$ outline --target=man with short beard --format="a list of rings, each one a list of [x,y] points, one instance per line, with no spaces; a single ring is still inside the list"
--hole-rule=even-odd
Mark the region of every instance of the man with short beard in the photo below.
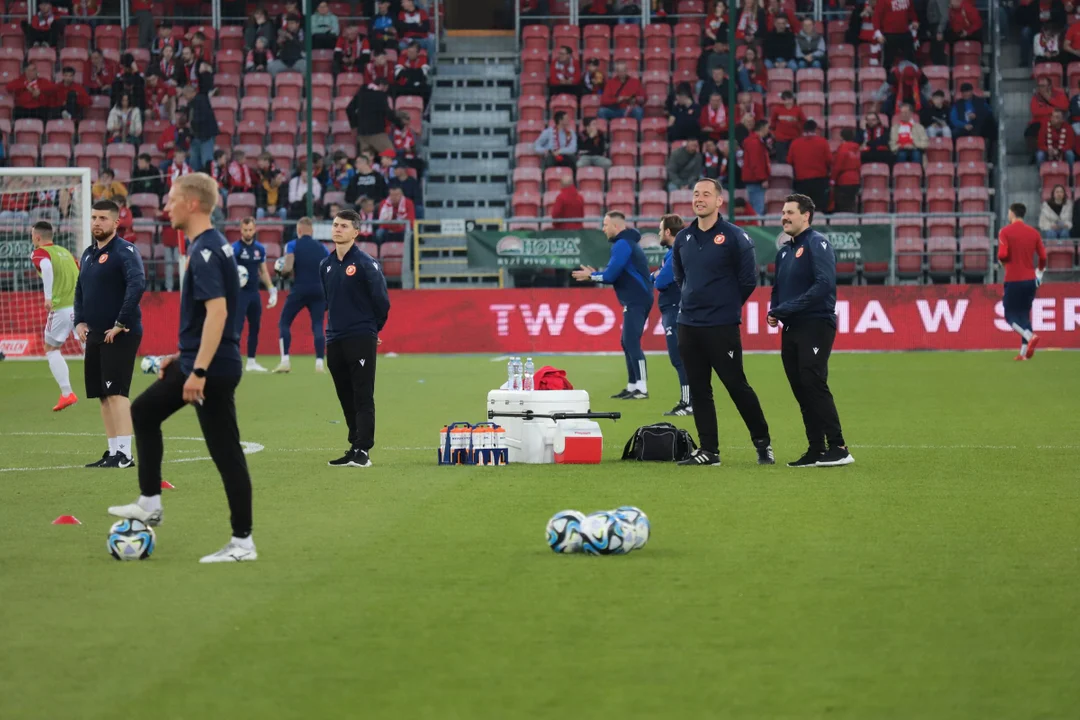
[[[670,362],[676,371],[680,386],[680,400],[672,410],[664,413],[665,416],[682,416],[693,415],[689,386],[678,346],[678,317],[681,298],[681,290],[674,278],[672,247],[676,236],[683,228],[684,224],[680,216],[673,214],[662,216],[660,222],[660,244],[668,249],[661,267],[654,276],[654,284],[659,294],[659,306]]]

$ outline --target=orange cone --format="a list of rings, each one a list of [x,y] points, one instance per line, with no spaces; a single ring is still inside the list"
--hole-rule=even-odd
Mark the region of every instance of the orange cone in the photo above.
[[[174,486],[169,482],[165,480],[162,480],[161,487],[163,489],[175,489],[175,486]]]
[[[53,525],[81,525],[82,523],[75,517],[71,515],[61,515],[52,522]]]

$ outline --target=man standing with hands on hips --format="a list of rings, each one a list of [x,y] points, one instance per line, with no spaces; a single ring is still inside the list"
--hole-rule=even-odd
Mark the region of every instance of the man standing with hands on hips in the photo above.
[[[375,405],[374,400],[377,346],[382,343],[377,336],[387,322],[390,305],[385,279],[378,263],[354,243],[362,220],[355,211],[347,210],[338,213],[332,222],[331,235],[336,249],[320,263],[319,272],[328,310],[327,335],[327,362],[349,431],[349,448],[342,457],[328,462],[330,467],[371,467],[369,452],[374,445],[375,423]]]
[[[793,194],[786,197],[781,220],[784,231],[791,239],[779,250],[775,262],[776,274],[767,322],[772,328],[782,321],[782,360],[785,372],[801,411],[809,446],[805,454],[797,460],[787,463],[789,467],[830,467],[850,464],[854,462],[844,440],[834,399],[828,386],[828,363],[836,333],[836,262],[834,250],[824,236],[811,228],[815,205],[807,195]]]
[[[673,266],[675,281],[682,289],[678,327],[679,349],[686,370],[700,447],[679,465],[720,465],[718,430],[711,380],[712,371],[716,372],[747,426],[758,456],[758,464],[770,465],[775,463],[768,427],[757,396],[747,380],[743,368],[740,329],[742,307],[756,287],[757,268],[753,244],[744,231],[722,219],[720,211],[723,204],[722,187],[715,179],[701,179],[693,187],[693,208],[696,219],[677,234],[673,248]]]

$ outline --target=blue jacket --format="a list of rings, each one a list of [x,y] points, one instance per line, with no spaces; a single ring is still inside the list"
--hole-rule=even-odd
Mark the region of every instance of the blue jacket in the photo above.
[[[756,287],[757,269],[753,243],[742,229],[721,219],[708,230],[700,230],[696,219],[677,234],[673,250],[673,267],[675,282],[681,286],[681,304],[678,322],[682,325],[708,327],[740,324],[742,307]]]
[[[680,306],[681,290],[674,277],[673,260],[673,249],[669,248],[662,265],[655,279],[654,284],[659,293],[659,306],[662,310]]]
[[[99,249],[94,241],[82,254],[80,262],[80,272],[75,289],[74,318],[76,324],[86,323],[90,331],[102,333],[110,329],[118,322],[128,328],[130,333],[142,335],[140,301],[146,286],[143,263],[136,247],[117,235],[103,248]]]
[[[302,295],[307,294],[318,295],[320,291],[321,278],[320,273],[321,264],[330,252],[324,246],[309,235],[304,235],[289,241],[286,245],[286,254],[294,254],[293,269],[293,294]]]
[[[950,116],[950,123],[954,132],[962,131],[968,123],[966,116],[968,112],[974,112],[976,116],[975,120],[970,123],[973,127],[976,134],[980,132],[991,113],[989,107],[984,99],[973,96],[970,100],[959,99],[954,103]]]
[[[770,314],[788,325],[805,318],[821,318],[828,319],[835,323],[836,285],[836,262],[834,250],[825,237],[812,228],[808,228],[779,250],[775,260],[776,276],[772,290]]]
[[[256,293],[260,290],[260,268],[265,263],[266,255],[266,249],[261,243],[255,240],[249,245],[238,239],[232,244],[233,254],[237,265],[245,268],[248,272],[247,284],[241,287],[241,292]]]
[[[646,255],[639,245],[640,233],[636,230],[627,227],[612,240],[611,254],[608,265],[602,270],[592,274],[593,281],[613,285],[618,300],[625,307],[645,308],[650,309],[653,303],[653,285]]]
[[[328,342],[355,336],[377,336],[387,321],[390,304],[385,278],[377,262],[354,244],[340,261],[336,252],[331,252],[320,264],[319,273],[327,303],[328,317],[326,336]]]

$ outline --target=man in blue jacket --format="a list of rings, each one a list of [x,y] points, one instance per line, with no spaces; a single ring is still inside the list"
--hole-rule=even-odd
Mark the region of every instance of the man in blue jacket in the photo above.
[[[321,286],[320,265],[329,253],[324,246],[313,238],[313,220],[304,216],[298,220],[296,226],[297,238],[287,242],[281,276],[294,275],[294,281],[279,319],[279,346],[281,354],[281,363],[274,369],[273,373],[287,373],[291,371],[290,351],[291,343],[291,326],[297,315],[306,307],[309,312],[316,354],[315,371],[321,374],[324,370],[325,341],[324,326],[326,300]]]
[[[693,415],[689,386],[678,346],[678,318],[681,295],[681,290],[674,278],[672,247],[676,236],[685,227],[680,215],[670,214],[661,217],[660,226],[660,241],[662,246],[668,248],[662,267],[656,273],[654,283],[659,295],[659,305],[670,362],[675,369],[680,383],[680,400],[672,410],[664,413],[665,416],[684,416]]]
[[[772,328],[783,322],[782,359],[786,375],[801,411],[809,446],[807,452],[797,460],[787,463],[789,467],[829,467],[850,464],[855,461],[846,447],[834,400],[828,385],[828,363],[836,333],[836,262],[834,250],[826,238],[811,228],[815,205],[806,195],[794,194],[786,197],[781,220],[784,232],[792,239],[779,250],[775,262],[776,274],[767,321]]]
[[[750,432],[751,439],[757,451],[759,464],[774,464],[768,425],[756,394],[747,381],[743,368],[740,330],[742,307],[756,287],[757,268],[753,243],[742,229],[723,220],[720,211],[723,204],[722,187],[715,179],[701,179],[694,185],[692,203],[696,219],[677,234],[673,250],[673,268],[675,280],[681,287],[681,302],[678,322],[679,350],[684,363],[695,408],[694,416],[701,446],[681,465],[720,465],[718,429],[710,375],[715,370]]]
[[[640,232],[626,226],[625,215],[617,211],[609,211],[604,217],[602,229],[612,245],[609,264],[600,271],[586,265],[571,274],[579,282],[593,282],[613,285],[617,297],[623,308],[623,325],[621,341],[628,372],[628,386],[611,398],[616,399],[648,399],[646,359],[641,344],[641,340],[653,302],[653,285],[647,259],[639,244]]]
[[[269,301],[266,308],[271,309],[276,306],[278,289],[273,284],[266,266],[266,249],[256,238],[256,223],[254,217],[247,217],[242,220],[240,229],[241,239],[233,243],[233,252],[238,268],[243,268],[244,272],[240,274],[241,289],[235,319],[238,334],[242,332],[243,326],[246,318],[249,327],[246,370],[250,372],[267,372],[267,369],[259,364],[256,358],[262,311],[261,298],[259,291],[261,282],[269,288]]]
[[[990,109],[985,100],[973,95],[973,85],[969,83],[963,83],[960,88],[960,96],[953,105],[950,116],[953,137],[976,136],[984,136],[986,124],[991,115]]]

